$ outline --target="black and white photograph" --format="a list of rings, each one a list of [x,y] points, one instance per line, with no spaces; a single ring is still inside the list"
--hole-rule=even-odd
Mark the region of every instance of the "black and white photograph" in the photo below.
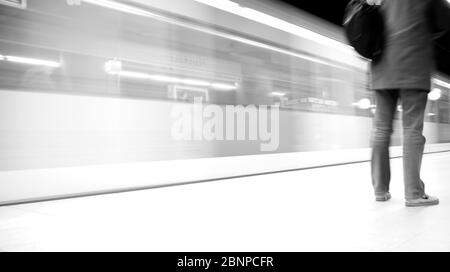
[[[0,0],[0,253],[15,252],[121,252],[178,253],[167,265],[167,271],[287,271],[277,253],[326,252],[450,252],[450,0],[100,0]]]

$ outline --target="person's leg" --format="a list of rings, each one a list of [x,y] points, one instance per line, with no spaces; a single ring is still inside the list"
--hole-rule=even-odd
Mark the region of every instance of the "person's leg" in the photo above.
[[[405,196],[407,206],[410,200],[418,200],[423,201],[426,205],[437,204],[437,199],[429,199],[425,192],[425,186],[420,177],[420,172],[424,148],[426,140],[423,134],[424,117],[427,100],[428,92],[423,90],[401,90],[400,94],[401,96],[403,112],[402,114],[403,122],[403,166],[405,189]]]
[[[393,120],[396,109],[399,94],[398,90],[375,90],[376,105],[377,105],[373,126],[371,140],[371,170],[372,182],[375,192],[376,200],[381,201],[387,201],[390,197],[389,191],[390,175],[389,147],[391,135],[393,131]]]

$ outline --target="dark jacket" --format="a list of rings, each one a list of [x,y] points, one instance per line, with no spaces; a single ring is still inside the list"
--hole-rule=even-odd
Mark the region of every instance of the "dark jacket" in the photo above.
[[[386,40],[383,53],[380,59],[373,61],[371,65],[372,89],[418,89],[429,90],[431,85],[431,74],[435,67],[433,47],[433,38],[436,32],[448,30],[450,27],[450,7],[446,0],[384,0],[381,6],[381,10],[385,21],[385,34]]]

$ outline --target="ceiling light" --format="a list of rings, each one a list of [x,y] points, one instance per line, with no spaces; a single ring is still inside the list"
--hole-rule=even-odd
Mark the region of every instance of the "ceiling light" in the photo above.
[[[106,0],[83,0],[83,3],[84,2],[104,7],[119,11],[141,16],[153,16],[156,14],[151,13],[139,8],[128,5],[114,1]]]

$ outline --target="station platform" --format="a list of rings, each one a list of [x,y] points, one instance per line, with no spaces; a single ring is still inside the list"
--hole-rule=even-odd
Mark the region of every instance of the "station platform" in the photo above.
[[[429,194],[440,197],[440,205],[431,207],[405,208],[403,196],[402,162],[399,158],[391,160],[392,170],[391,192],[393,197],[390,201],[383,203],[375,202],[371,187],[369,163],[361,163],[247,177],[121,193],[0,207],[0,251],[242,251],[246,252],[283,251],[450,251],[450,166],[450,152],[424,155],[422,176]]]

